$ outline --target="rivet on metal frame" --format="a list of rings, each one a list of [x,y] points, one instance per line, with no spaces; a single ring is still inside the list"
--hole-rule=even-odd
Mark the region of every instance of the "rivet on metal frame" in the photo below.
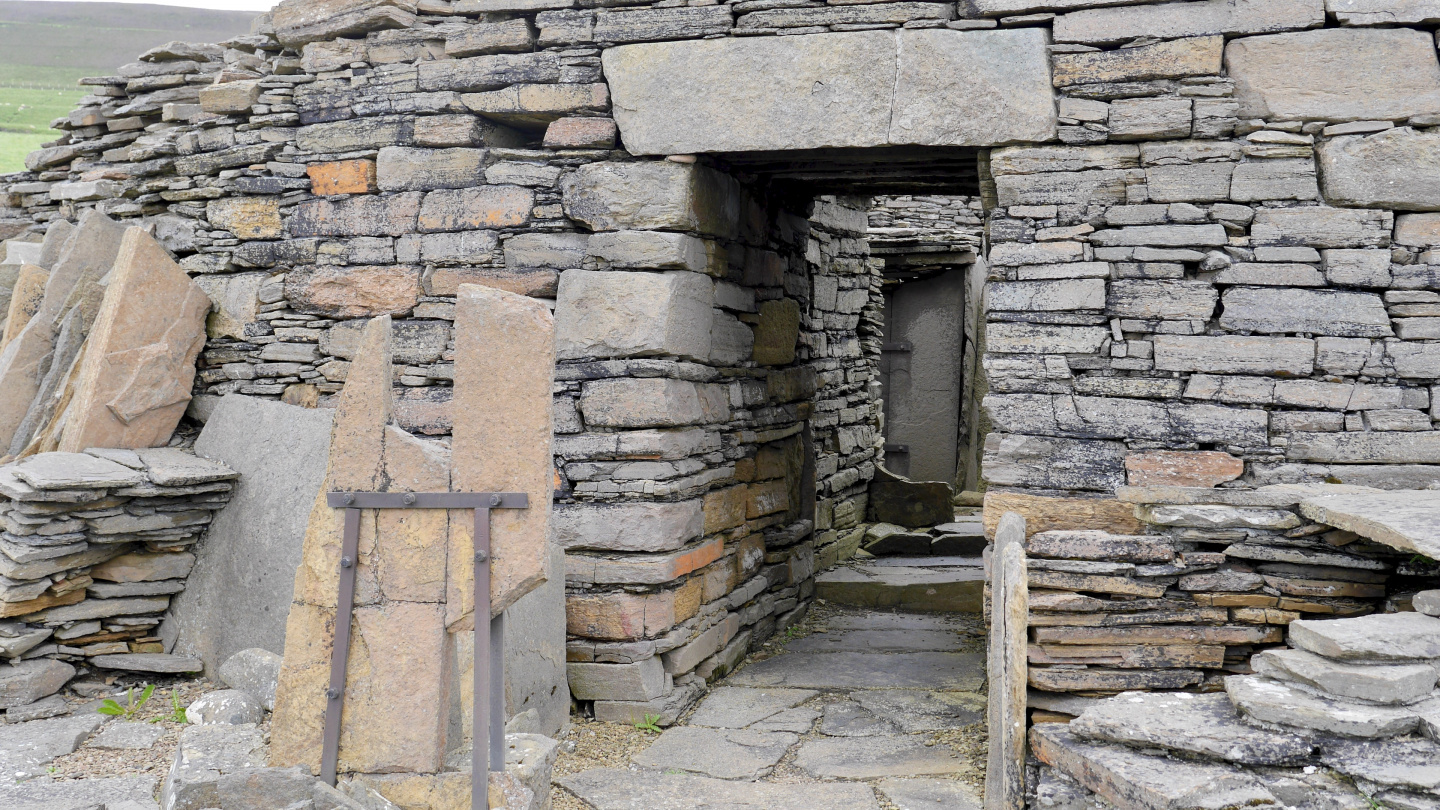
[[[491,507],[498,507],[502,502],[502,496],[496,494],[490,496],[490,503]]]
[[[485,562],[488,558],[487,552],[483,550],[476,550],[474,557],[475,561],[481,563]]]
[[[355,503],[355,495],[352,493],[345,493],[344,497],[344,501],[347,505]]]
[[[412,493],[405,493],[402,498],[402,502],[407,505],[415,504],[416,500],[416,495]]]
[[[352,558],[346,556],[341,558],[340,563],[341,568],[347,569],[353,566],[354,562]]]

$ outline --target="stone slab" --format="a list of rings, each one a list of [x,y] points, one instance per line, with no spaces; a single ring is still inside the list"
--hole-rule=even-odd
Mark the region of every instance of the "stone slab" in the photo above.
[[[111,723],[98,733],[90,743],[90,747],[101,749],[118,750],[147,750],[165,734],[165,729],[157,724],[138,722],[125,722],[117,721]]]
[[[1440,165],[1440,137],[1429,130],[1416,130],[1409,127],[1396,127],[1376,134],[1339,137],[1328,140],[1318,148],[1325,199],[1332,205],[1417,211],[1440,211],[1440,184],[1432,179],[1434,169]]]
[[[1211,759],[1250,765],[1304,765],[1316,749],[1312,743],[1296,735],[1265,731],[1242,722],[1229,698],[1222,694],[1193,695],[1186,693],[1123,693],[1086,710],[1069,725],[1081,737],[1142,747],[1158,747]]]
[[[793,707],[819,693],[812,690],[790,689],[757,689],[723,686],[715,689],[705,699],[687,722],[694,726],[721,728],[743,728],[762,721]]]
[[[825,704],[819,731],[822,735],[832,737],[864,737],[896,734],[900,730],[889,722],[878,717],[854,702],[845,701]]]
[[[1428,664],[1360,664],[1337,661],[1302,650],[1281,648],[1262,651],[1251,658],[1251,666],[1257,674],[1273,678],[1298,682],[1341,698],[1354,698],[1370,702],[1393,704],[1413,702],[1429,695],[1435,686],[1436,670]]]
[[[786,808],[790,810],[879,810],[880,806],[870,788],[862,784],[848,783],[787,783],[735,782],[682,773],[635,772],[621,769],[597,768],[575,775],[560,777],[556,782],[598,810],[693,810],[700,795],[713,806],[748,810],[766,808]]]
[[[983,683],[983,654],[966,653],[925,652],[921,653],[793,653],[750,664],[730,678],[729,684],[739,686],[838,689],[894,688],[974,691]]]
[[[1247,715],[1262,722],[1368,739],[1385,738],[1407,733],[1417,728],[1420,721],[1419,713],[1411,708],[1365,704],[1322,697],[1289,683],[1259,677],[1235,675],[1225,678],[1225,687],[1231,701]]]
[[[90,810],[101,805],[119,810],[146,810],[156,807],[152,799],[158,778],[153,776],[117,777],[62,781],[52,781],[47,777],[14,784],[7,782],[0,785],[0,805],[10,810]]]
[[[1337,741],[1327,746],[1321,759],[1324,763],[1352,777],[1374,783],[1434,792],[1440,785],[1440,746],[1428,739],[1398,739],[1392,740]]]
[[[1413,612],[1406,612],[1327,620],[1301,620],[1290,625],[1289,641],[1292,645],[1329,658],[1345,660],[1374,661],[1398,661],[1440,658],[1440,619]]]
[[[906,735],[824,738],[808,740],[801,745],[795,757],[795,765],[811,775],[822,778],[865,779],[883,777],[936,775],[958,773],[969,769],[969,764],[958,758],[946,745],[926,746],[923,737]]]
[[[877,786],[881,793],[900,810],[935,810],[942,807],[951,810],[980,810],[981,800],[967,787],[956,781],[937,778],[887,778],[880,781]]]
[[[940,630],[854,630],[839,632],[817,633],[788,642],[786,649],[791,652],[875,652],[962,651],[971,645],[966,639],[952,632]]]
[[[175,640],[174,651],[201,658],[210,674],[237,651],[258,647],[280,656],[284,651],[285,625],[293,595],[295,569],[300,563],[307,516],[323,482],[333,414],[332,410],[304,408],[232,393],[222,398],[195,443],[196,455],[221,463],[241,474],[226,508],[218,513],[195,550],[196,561],[185,591],[172,600],[163,634]]]
[[[42,453],[23,459],[14,466],[13,470],[20,479],[36,489],[45,490],[118,488],[143,484],[146,480],[144,474],[107,460],[79,452],[63,452],[59,453]]]
[[[85,712],[78,715],[0,726],[0,765],[8,783],[44,775],[51,760],[72,753],[109,718],[94,712]]]
[[[743,729],[717,729],[682,726],[667,730],[645,751],[632,759],[638,765],[670,772],[676,770],[698,773],[716,778],[756,780],[768,773],[799,738],[794,734],[783,732],[761,732]]]
[[[1387,492],[1322,495],[1300,501],[1300,513],[1315,521],[1328,524],[1402,551],[1420,554],[1433,558],[1440,558],[1440,492],[1425,490],[1403,490]]]
[[[90,328],[85,351],[59,445],[60,451],[79,452],[92,447],[146,448],[165,445],[185,411],[194,382],[196,359],[206,339],[205,321],[212,305],[209,297],[170,256],[163,246],[140,227],[127,229],[106,284],[104,298]]]
[[[838,604],[874,608],[895,608],[910,611],[963,612],[979,612],[983,593],[983,572],[970,566],[943,568],[861,564],[853,567],[832,569],[816,576],[817,594],[822,598]]]
[[[607,49],[602,57],[613,97],[615,117],[628,151],[641,155],[879,146],[894,144],[982,146],[1051,139],[1056,125],[1044,36],[1039,30],[969,31],[932,30],[892,32],[872,31],[805,35],[776,39],[765,37],[636,44]],[[1004,93],[1011,102],[999,108],[986,101],[993,94]],[[716,75],[732,76],[732,81],[715,83]]]
[[[984,721],[985,696],[970,692],[938,691],[897,689],[869,689],[853,692],[851,697],[867,710],[895,724],[905,733],[955,730]]]

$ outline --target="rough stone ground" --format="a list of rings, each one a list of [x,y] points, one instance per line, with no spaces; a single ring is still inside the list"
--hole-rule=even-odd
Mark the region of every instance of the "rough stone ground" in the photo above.
[[[91,807],[108,799],[154,799],[175,755],[179,735],[185,724],[172,719],[171,691],[176,691],[182,709],[205,693],[221,688],[209,679],[132,678],[127,676],[111,686],[113,691],[87,698],[69,690],[49,700],[63,701],[67,711],[63,715],[0,725],[0,761],[8,772],[0,783],[0,807],[55,810]],[[157,685],[149,701],[129,719],[100,716],[95,710],[106,696],[126,705],[125,689],[133,685],[138,699],[146,681]],[[108,747],[127,744],[144,747]]]
[[[985,625],[978,614],[914,614],[844,607],[818,600],[806,620],[754,652],[735,673],[711,687],[710,694],[662,735],[622,725],[579,720],[564,735],[551,796],[555,810],[695,808],[698,795],[726,806],[890,810],[940,806],[962,808],[977,806],[983,784],[986,746],[984,680]]]

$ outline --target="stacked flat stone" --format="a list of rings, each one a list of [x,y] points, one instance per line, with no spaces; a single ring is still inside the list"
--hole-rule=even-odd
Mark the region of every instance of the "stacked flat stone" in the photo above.
[[[1037,724],[1031,731],[1032,748],[1043,764],[1031,807],[1087,801],[1153,810],[1186,806],[1233,806],[1428,807],[1440,799],[1435,763],[1440,755],[1440,698],[1433,664],[1440,652],[1440,620],[1416,611],[1331,620],[1300,620],[1290,625],[1289,646],[1265,651],[1252,658],[1256,674],[1227,677],[1224,694],[1124,694],[1093,704],[1068,724]]]
[[[199,663],[167,656],[156,631],[172,595],[181,591],[195,558],[190,551],[216,512],[228,502],[236,472],[175,447],[134,451],[97,449],[82,453],[43,453],[0,467],[0,624],[0,654],[14,662],[44,657],[101,668],[160,672],[196,671]]]
[[[979,198],[953,195],[896,195],[873,197],[868,214],[869,228],[868,239],[873,249],[877,247],[922,246],[930,249],[967,247],[978,252],[981,248],[984,223],[983,203]]]

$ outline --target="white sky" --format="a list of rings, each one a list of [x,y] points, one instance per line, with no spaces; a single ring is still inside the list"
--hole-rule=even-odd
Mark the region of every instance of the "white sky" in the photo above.
[[[228,10],[239,10],[261,12],[268,11],[279,0],[108,0],[112,2],[137,2],[158,5],[167,5],[197,8]],[[95,0],[57,0],[61,2],[92,2]]]

